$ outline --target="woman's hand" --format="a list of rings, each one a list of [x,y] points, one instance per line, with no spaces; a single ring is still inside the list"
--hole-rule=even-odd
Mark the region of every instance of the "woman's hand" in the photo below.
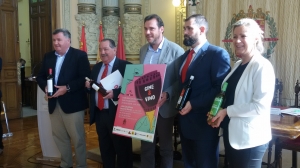
[[[211,126],[215,128],[219,127],[221,122],[222,122],[225,117],[227,114],[227,109],[223,109],[219,110],[219,111],[216,116],[212,118],[212,121]]]

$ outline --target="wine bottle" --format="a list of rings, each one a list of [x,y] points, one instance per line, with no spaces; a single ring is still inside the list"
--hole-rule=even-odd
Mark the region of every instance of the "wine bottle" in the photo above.
[[[53,79],[52,70],[53,69],[49,68],[49,75],[47,77],[47,95],[49,96],[53,96],[53,92],[54,94],[53,90],[54,86],[53,88]]]
[[[89,79],[87,76],[85,79],[90,82],[90,86],[97,92],[101,92],[99,93],[103,96],[106,96],[108,94],[106,89],[105,89],[101,83],[99,83],[99,84],[95,82],[96,81]]]
[[[180,111],[181,110],[185,107],[186,103],[189,99],[191,92],[192,88],[191,87],[192,81],[194,80],[194,76],[190,76],[190,79],[188,85],[187,85],[182,89],[181,93],[177,102],[176,109]]]
[[[226,81],[222,86],[221,91],[215,98],[212,106],[210,111],[208,115],[207,121],[209,125],[212,123],[211,119],[215,116],[216,116],[218,112],[221,108],[221,104],[222,105],[225,94],[228,84]]]

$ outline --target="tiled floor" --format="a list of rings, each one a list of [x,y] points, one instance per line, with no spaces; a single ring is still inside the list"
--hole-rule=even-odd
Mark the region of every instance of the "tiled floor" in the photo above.
[[[0,157],[0,167],[19,168],[44,168],[57,167],[59,164],[59,160],[54,159],[42,160],[36,160],[42,157],[37,124],[37,119],[34,113],[36,112],[25,108],[23,112],[24,119],[9,120],[10,131],[14,133],[13,137],[5,138],[3,140],[5,146],[4,153]],[[90,168],[102,168],[101,164],[94,160],[99,160],[99,152],[97,152],[98,143],[97,136],[95,130],[95,126],[89,126],[89,124],[85,124],[86,134],[86,142],[88,153],[88,159],[87,161]],[[291,168],[291,151],[283,150],[283,168]],[[139,147],[140,142],[137,140],[133,140],[134,151],[138,153]],[[184,168],[182,161],[174,161],[174,168]],[[223,166],[223,159],[221,156],[220,161],[220,168],[224,167]],[[4,132],[6,131],[5,121],[2,121]],[[222,138],[220,144],[220,148],[221,152],[223,151]],[[300,167],[300,154],[298,154],[298,167]],[[139,162],[137,161],[134,163],[135,167],[139,167]],[[267,160],[267,153],[266,153],[263,160],[266,162]],[[93,157],[89,157],[92,152],[94,155]],[[261,166],[264,168],[267,166]],[[180,152],[180,145],[179,150]]]

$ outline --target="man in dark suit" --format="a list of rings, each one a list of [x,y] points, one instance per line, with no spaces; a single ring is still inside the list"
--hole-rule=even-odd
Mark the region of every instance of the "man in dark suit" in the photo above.
[[[84,123],[84,112],[88,107],[88,101],[85,89],[85,77],[90,75],[90,65],[87,56],[85,52],[71,47],[71,35],[69,31],[65,29],[58,29],[53,32],[52,36],[53,46],[55,50],[45,54],[41,68],[37,78],[38,86],[47,94],[47,77],[49,74],[49,69],[52,69],[53,74],[54,92],[53,96],[48,97],[48,105],[53,137],[56,144],[61,154],[61,162],[59,167],[68,168],[73,166],[71,142],[72,141],[75,149],[76,163],[76,168],[83,168],[87,167],[86,160],[86,149]]]
[[[117,157],[117,168],[133,168],[132,153],[132,142],[131,138],[121,136],[112,134],[114,121],[116,113],[117,107],[112,101],[111,98],[115,101],[118,100],[118,97],[121,91],[121,88],[112,89],[107,91],[108,94],[104,97],[90,87],[90,82],[86,81],[86,86],[90,92],[90,124],[96,123],[96,129],[98,136],[100,150],[104,168],[115,168],[115,161]],[[110,39],[103,39],[100,43],[99,49],[100,57],[102,61],[94,65],[91,75],[91,79],[97,83],[101,83],[99,81],[118,69],[123,77],[124,75],[126,64],[130,64],[130,62],[122,60],[116,57],[116,49],[115,42]]]
[[[152,14],[145,17],[144,22],[144,33],[148,43],[141,47],[140,52],[140,62],[143,64],[163,64],[167,65],[166,73],[165,74],[164,85],[162,91],[161,98],[158,103],[159,108],[159,112],[157,117],[156,132],[155,138],[153,143],[144,141],[141,141],[141,168],[155,168],[155,151],[157,136],[158,134],[160,149],[159,147],[160,159],[160,168],[173,168],[173,148],[172,143],[173,127],[174,119],[178,111],[176,111],[175,106],[178,99],[178,93],[177,95],[178,85],[178,81],[177,76],[174,72],[178,71],[179,67],[179,61],[174,61],[184,53],[184,49],[175,43],[170,41],[163,36],[164,28],[164,24],[162,19],[156,14]]]
[[[215,96],[220,92],[221,86],[223,80],[230,70],[230,58],[228,53],[222,48],[212,45],[207,41],[206,36],[208,29],[208,23],[205,17],[199,14],[195,14],[185,19],[184,30],[184,44],[187,46],[191,46],[191,49],[185,52],[181,58],[181,67],[179,72],[181,84],[181,89],[177,92],[180,92],[183,86],[187,85],[191,75],[195,77],[191,86],[192,90],[189,100],[180,112],[179,119],[179,129],[183,154],[184,168],[217,168],[218,166],[219,139],[218,134],[219,130],[211,127],[207,123],[207,114],[210,110]]]

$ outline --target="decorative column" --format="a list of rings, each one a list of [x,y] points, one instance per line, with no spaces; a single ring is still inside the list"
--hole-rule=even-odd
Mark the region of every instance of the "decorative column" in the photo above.
[[[142,45],[142,41],[143,31],[142,33],[143,27],[143,16],[141,13],[141,9],[142,5],[141,4],[141,0],[125,0],[124,7],[124,22],[123,26],[124,30],[124,41],[126,53],[126,56],[127,60],[133,63],[139,63],[139,52],[140,48]]]
[[[113,39],[117,46],[118,36],[118,30],[119,12],[120,10],[118,6],[118,0],[103,0],[103,10],[102,16],[103,16],[102,20],[103,24],[103,29],[104,37],[107,38]]]
[[[97,51],[98,47],[97,36],[100,33],[96,32],[98,31],[97,26],[99,23],[96,14],[96,9],[95,0],[78,0],[78,14],[74,16],[78,24],[78,39],[80,42],[81,34],[81,28],[84,23],[85,25],[85,37],[86,37],[88,57],[91,63],[92,64],[96,59]]]

